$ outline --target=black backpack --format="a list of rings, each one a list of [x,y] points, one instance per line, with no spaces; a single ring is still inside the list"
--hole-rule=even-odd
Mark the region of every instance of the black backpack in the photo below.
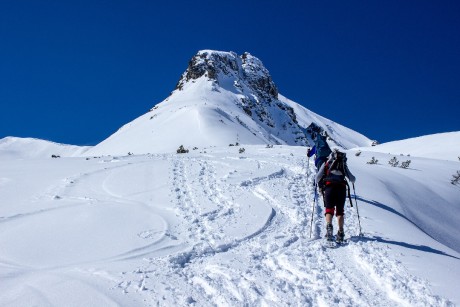
[[[339,184],[343,184],[347,186],[348,193],[348,197],[352,208],[353,206],[351,199],[350,188],[348,183],[346,179],[346,160],[347,162],[346,154],[335,149],[331,154],[330,157],[325,164],[324,174],[322,179],[320,182],[321,189],[325,187],[326,183]]]

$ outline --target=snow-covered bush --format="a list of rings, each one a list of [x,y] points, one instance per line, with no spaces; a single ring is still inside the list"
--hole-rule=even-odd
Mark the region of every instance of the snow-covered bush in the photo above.
[[[244,149],[243,147],[239,149],[239,153],[241,154],[245,152],[245,147]]]
[[[396,157],[393,157],[388,163],[393,167],[397,167],[399,163],[399,162]]]
[[[266,148],[273,148],[273,145],[272,144],[268,144],[267,143]]]
[[[372,157],[370,161],[367,162],[367,164],[377,164],[378,162],[377,158],[376,160],[375,157]]]
[[[411,162],[411,160],[406,160],[408,161],[402,162],[400,167],[406,169],[408,168]]]
[[[457,171],[457,173],[453,175],[453,180],[452,178],[451,182],[453,185],[457,185],[460,184],[460,171]]]

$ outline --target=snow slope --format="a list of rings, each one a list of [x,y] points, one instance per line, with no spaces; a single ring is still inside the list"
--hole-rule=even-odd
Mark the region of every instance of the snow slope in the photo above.
[[[346,208],[346,235],[350,244],[336,249],[324,248],[322,238],[325,228],[321,198],[316,202],[312,182],[314,174],[313,161],[305,159],[305,147],[244,145],[245,151],[239,154],[240,147],[215,147],[192,150],[187,154],[159,154],[82,158],[0,160],[0,306],[277,306],[450,306],[459,304],[458,279],[460,272],[460,231],[455,222],[460,213],[460,187],[450,184],[451,175],[460,169],[459,162],[412,157],[409,169],[393,168],[386,162],[392,155],[362,151],[360,157],[348,152],[350,169],[357,176],[356,189],[358,206]],[[367,164],[372,155],[380,161],[378,165]],[[360,224],[364,235],[359,237]]]
[[[364,148],[364,150],[369,151],[386,153],[390,153],[394,155],[406,155],[444,160],[459,161],[460,159],[460,131],[453,132],[441,133],[423,136],[402,140],[385,143],[372,147]]]
[[[40,158],[47,158],[53,155],[67,157],[79,156],[86,152],[91,147],[87,146],[80,146],[61,144],[39,139],[29,138],[6,137],[1,139],[0,140],[0,158],[5,159],[17,159]]]
[[[116,155],[158,153],[173,153],[182,145],[187,149],[215,146],[226,146],[236,143],[258,145],[273,144],[302,145],[311,144],[311,134],[325,129],[337,145],[346,148],[371,145],[371,140],[359,133],[316,114],[279,94],[277,89],[268,72],[260,60],[246,53],[239,57],[235,53],[209,50],[202,50],[193,57],[187,69],[182,76],[176,88],[168,98],[158,104],[147,113],[126,124],[108,138],[87,151],[84,155]]]

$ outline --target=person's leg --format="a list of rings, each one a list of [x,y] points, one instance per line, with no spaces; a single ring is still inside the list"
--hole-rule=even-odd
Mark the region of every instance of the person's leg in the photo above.
[[[328,213],[325,214],[326,224],[330,224],[332,223],[332,219],[333,215],[334,214]]]
[[[339,231],[343,231],[344,227],[344,216],[343,214],[341,215],[337,215],[337,219]]]
[[[327,186],[324,189],[323,200],[324,198],[325,208],[326,232],[326,236],[327,238],[332,240],[333,234],[333,230],[332,221],[335,211],[335,209],[333,199],[333,192],[331,187]]]
[[[337,234],[336,239],[338,242],[342,242],[344,238],[344,206],[346,198],[346,188],[344,187],[338,186],[337,190],[335,195],[337,196],[336,201],[336,214],[338,226],[338,230]]]

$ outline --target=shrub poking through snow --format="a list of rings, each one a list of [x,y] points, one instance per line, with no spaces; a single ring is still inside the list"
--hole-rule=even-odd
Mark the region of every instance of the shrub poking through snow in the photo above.
[[[459,185],[460,183],[460,171],[457,171],[457,173],[453,175],[453,179],[451,181],[452,184],[455,185]]]
[[[355,153],[355,157],[356,155],[357,157],[361,155],[362,152],[360,151],[358,151]]]
[[[388,163],[393,167],[397,167],[399,163],[399,162],[396,157],[393,157]]]
[[[402,162],[400,167],[406,169],[408,168],[411,162],[411,160],[406,160],[408,161]]]
[[[177,152],[178,154],[183,153],[187,153],[190,151],[187,149],[185,149],[183,145],[179,145],[181,146],[177,149]]]
[[[245,147],[244,149],[243,147],[239,149],[239,153],[241,154],[245,152]]]
[[[377,158],[376,160],[375,157],[372,157],[370,161],[367,162],[367,164],[377,164],[378,162]]]

